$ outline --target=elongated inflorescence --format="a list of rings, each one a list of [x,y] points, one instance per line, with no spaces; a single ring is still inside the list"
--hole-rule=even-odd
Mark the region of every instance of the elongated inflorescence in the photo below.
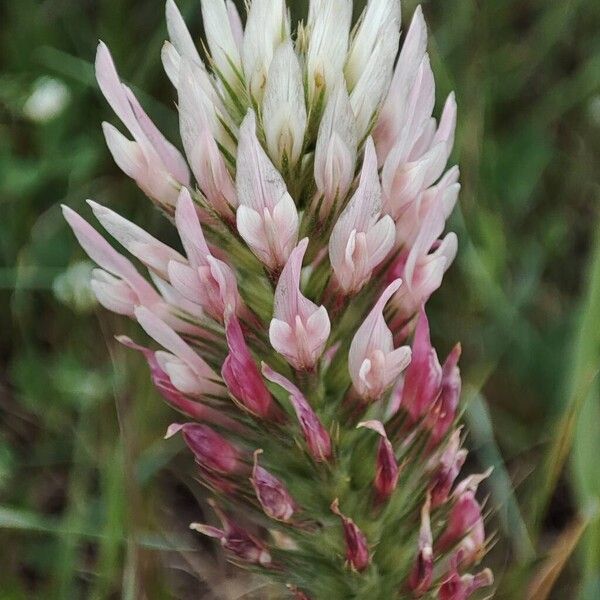
[[[467,454],[458,420],[460,395],[459,344],[441,364],[430,340],[425,303],[439,286],[458,249],[456,234],[443,232],[460,190],[458,167],[446,168],[453,144],[457,106],[451,93],[438,119],[434,118],[435,84],[427,53],[427,30],[418,7],[400,45],[400,0],[370,0],[355,26],[351,29],[352,0],[310,0],[307,20],[293,29],[284,0],[251,0],[244,23],[231,0],[201,0],[207,52],[202,59],[173,0],[167,0],[166,15],[169,37],[161,54],[166,73],[176,90],[183,154],[158,131],[129,88],[120,80],[106,45],[99,44],[95,70],[101,90],[128,133],[104,123],[106,142],[117,164],[176,225],[182,249],[173,249],[111,210],[90,200],[90,207],[103,229],[148,270],[150,281],[78,214],[64,206],[64,215],[84,250],[97,265],[91,284],[98,301],[109,310],[136,320],[156,345],[152,349],[122,336],[118,341],[144,354],[157,390],[185,418],[170,426],[166,436],[180,435],[195,458],[199,480],[209,489],[217,521],[191,528],[219,540],[230,559],[281,584],[282,597],[379,599],[422,597],[462,600],[493,583],[489,569],[470,574],[486,551],[482,508],[475,494],[484,474],[457,481]]]

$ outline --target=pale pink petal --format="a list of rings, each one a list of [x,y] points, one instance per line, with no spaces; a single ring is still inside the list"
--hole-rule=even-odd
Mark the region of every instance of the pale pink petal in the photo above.
[[[254,112],[249,111],[240,128],[237,162],[236,181],[239,205],[236,219],[239,233],[262,262],[270,268],[283,266],[297,240],[298,218],[296,207],[287,191],[284,181],[267,156],[256,137]]]
[[[290,165],[295,165],[300,156],[303,147],[305,131],[307,126],[307,115],[305,103],[301,68],[291,40],[287,40],[276,49],[269,70],[262,107],[262,119],[267,148],[271,156],[280,167],[283,163],[284,157]]]
[[[301,298],[307,301],[301,294],[299,289],[302,266],[302,262],[308,245],[308,238],[303,238],[291,253],[278,281],[274,298],[274,318],[290,323],[294,321],[297,314],[300,314],[300,306]],[[305,313],[317,308],[312,302],[308,301],[309,303],[308,309]]]
[[[135,291],[141,304],[151,305],[160,300],[159,296],[143,277],[141,277],[131,262],[117,252],[85,220],[69,207],[63,205],[62,209],[64,217],[71,227],[80,244],[89,257],[101,267],[107,271],[125,280]]]
[[[202,0],[201,4],[204,29],[209,49],[216,68],[234,89],[240,84],[238,75],[241,71],[241,60],[239,48],[239,32],[241,25],[237,11],[233,12],[226,4],[224,0]]]
[[[225,106],[212,78],[208,73],[204,65],[182,54],[177,62],[178,70],[175,86],[178,91],[178,98],[181,111],[181,104],[186,105],[184,110],[187,119],[208,125],[212,134],[222,142],[218,134],[222,130],[218,120],[218,116],[229,124],[229,118]],[[191,113],[194,109],[198,112],[194,117]],[[186,130],[182,127],[182,138]]]
[[[146,159],[137,142],[129,140],[112,125],[106,122],[102,122],[102,127],[107,145],[116,164],[125,174],[136,181],[140,180],[143,176],[146,169]]]
[[[428,299],[431,294],[439,288],[444,274],[453,261],[457,251],[457,236],[451,231],[442,241],[436,250],[422,259],[418,266],[418,270],[415,277],[413,277],[412,291],[418,295],[422,302]]]
[[[312,368],[322,353],[330,330],[329,318],[326,310],[323,306],[319,307],[301,294],[300,287],[300,280],[302,265],[302,261],[308,245],[308,238],[304,238],[291,253],[280,276],[275,292],[274,307],[274,316],[270,328],[270,340],[273,347],[279,352],[297,369]]]
[[[399,22],[388,21],[381,30],[379,37],[357,82],[352,88],[350,96],[350,101],[355,117],[359,139],[362,139],[372,126],[374,118],[388,90],[393,73],[393,65],[398,50],[399,34]]]
[[[239,204],[250,207],[260,213],[264,207],[272,211],[281,198],[287,193],[285,182],[262,148],[256,136],[256,119],[253,111],[249,111],[241,125],[239,133],[236,179]]]
[[[394,350],[392,334],[383,317],[383,310],[386,304],[401,286],[401,280],[397,279],[386,288],[365,320],[356,333],[351,343],[348,360],[348,368],[355,388],[362,397],[370,400],[379,398],[388,387],[392,385],[410,360],[410,348],[404,347]]]
[[[108,310],[115,313],[131,317],[134,315],[134,309],[139,301],[135,292],[131,289],[129,285],[122,280],[101,269],[94,269],[92,273],[92,277],[90,285],[99,303]]]
[[[170,40],[180,56],[183,56],[200,64],[203,64],[195,45],[183,18],[174,0],[167,0],[165,10],[167,28]]]
[[[427,29],[420,5],[415,10],[408,32],[405,37],[395,69],[388,95],[381,109],[376,127],[374,132],[374,136],[377,146],[380,165],[385,161],[389,152],[396,141],[410,116],[407,106],[410,92],[413,87],[419,66],[426,51],[427,43]]]
[[[402,279],[396,279],[388,285],[375,304],[357,331],[352,342],[355,346],[355,352],[359,350],[363,353],[368,353],[371,348],[376,347],[384,347],[387,351],[391,350],[390,342],[392,342],[391,333],[388,328],[383,317],[383,310],[387,303],[397,290],[402,286]],[[353,356],[352,347],[350,351],[350,356]]]
[[[369,269],[372,270],[385,259],[394,245],[396,235],[396,231],[394,221],[389,215],[386,215],[378,221],[366,234],[367,252],[369,259]]]
[[[218,297],[214,299],[218,305],[219,318],[224,317],[230,313],[236,313],[241,302],[239,297],[236,278],[232,269],[224,262],[209,255],[207,259],[209,266],[212,279],[217,285]]]
[[[237,209],[236,214],[236,225],[240,235],[260,260],[265,264],[272,267],[275,263],[270,248],[266,239],[265,226],[260,214],[255,210],[241,204]]]
[[[330,196],[334,196],[338,186],[342,196],[348,189],[354,176],[354,169],[357,151],[357,136],[355,120],[349,100],[347,89],[343,81],[338,81],[331,92],[320,122],[315,151],[315,180],[320,191]]]
[[[208,365],[177,333],[167,325],[162,320],[149,310],[143,307],[138,307],[135,312],[136,318],[146,333],[170,352],[186,363],[193,372],[199,377],[206,380],[215,380],[219,379]],[[214,387],[218,390],[221,387],[215,383]]]
[[[189,181],[189,172],[184,160],[174,146],[167,141],[151,122],[129,89],[121,83],[108,49],[101,41],[98,46],[95,63],[97,80],[101,90],[110,105],[134,138],[144,159],[144,170],[137,172],[136,182],[146,193],[159,202],[169,205],[173,202],[173,188],[176,182],[186,185]],[[127,150],[122,138],[115,135],[115,131],[104,127],[107,140],[112,146],[111,151],[118,156],[121,163],[131,172],[131,161],[124,160]]]
[[[204,319],[204,315],[201,307],[196,303],[187,299],[168,282],[150,271],[150,276],[158,291],[169,307],[162,311],[158,310],[153,311],[178,332],[193,333],[198,331],[197,327],[191,323],[187,323],[178,317],[175,313],[180,312],[186,313],[196,321],[200,321]],[[175,311],[168,309],[174,307]]]
[[[359,290],[370,277],[373,269],[382,260],[393,245],[395,235],[390,234],[394,226],[389,221],[389,217],[384,217],[384,224],[378,226],[381,208],[381,190],[377,170],[377,162],[373,140],[369,138],[365,146],[365,155],[359,185],[355,193],[333,227],[329,243],[329,253],[331,264],[339,284],[345,293],[353,293]],[[369,253],[369,247],[376,252],[372,257]],[[374,234],[368,239],[368,234],[375,228]]]
[[[190,176],[186,161],[176,147],[167,140],[154,124],[145,112],[130,88],[124,86],[125,91],[136,119],[146,138],[155,150],[162,161],[166,169],[177,181],[183,185],[189,185]]]
[[[244,35],[242,51],[242,63],[247,84],[250,94],[256,103],[260,105],[263,95],[268,72],[275,49],[290,36],[289,12],[285,0],[253,0],[249,7]]]
[[[438,206],[433,206],[422,222],[421,229],[408,256],[404,272],[404,278],[408,286],[412,286],[413,279],[418,260],[424,257],[426,257],[434,243],[439,237],[443,230],[445,222],[443,214]]]
[[[145,137],[131,107],[125,88],[120,80],[110,53],[104,42],[100,41],[98,45],[95,62],[96,79],[102,92],[112,109],[138,142]]]
[[[269,328],[269,339],[272,347],[289,361],[295,360],[295,351],[294,353],[295,339],[294,332],[288,323],[274,318],[271,320]]]
[[[175,223],[188,259],[192,266],[196,267],[207,264],[206,257],[210,252],[206,243],[195,206],[192,200],[189,192],[186,188],[182,188],[179,196],[175,213]]]
[[[399,374],[407,368],[411,360],[412,353],[410,347],[406,346],[398,348],[391,352],[386,357],[386,367],[387,385],[391,385],[397,378]]]
[[[197,271],[191,267],[176,261],[173,261],[168,264],[168,278],[174,288],[186,298],[191,301],[199,304],[203,295],[203,289]]]
[[[307,80],[309,103],[313,103],[321,93],[329,94],[335,83],[340,80],[347,54],[352,16],[352,0],[310,0],[307,26],[307,30],[310,34],[306,59]]]
[[[95,215],[105,229],[131,253],[148,266],[159,272],[162,276],[166,276],[166,272],[169,261],[185,262],[184,258],[177,252],[161,242],[133,223],[124,218],[115,212],[91,200],[87,201]]]
[[[237,47],[240,53],[243,41],[243,24],[237,8],[232,0],[226,0],[226,5],[230,28],[234,39],[235,44]]]
[[[420,131],[416,132],[413,138],[413,143],[408,156],[409,160],[415,160],[422,156],[426,152],[435,144],[433,143],[437,127],[437,120],[433,117],[429,117],[422,125]]]
[[[411,129],[414,135],[418,135],[418,133],[431,116],[435,103],[435,81],[431,67],[429,56],[426,53],[423,58],[416,77],[415,86],[409,99],[409,109],[411,116]]]
[[[221,214],[228,217],[232,214],[231,208],[236,206],[237,202],[233,180],[226,166],[223,156],[218,148],[216,139],[224,142],[225,133],[219,121],[220,117],[215,108],[215,99],[202,86],[202,74],[197,66],[182,58],[177,86],[179,102],[179,127],[184,148],[196,180],[212,206]]]
[[[445,142],[440,142],[435,145],[422,156],[420,160],[426,164],[427,166],[424,178],[424,187],[428,187],[438,180],[444,169],[447,161],[447,150]]]
[[[180,65],[181,58],[175,47],[169,41],[165,41],[161,49],[161,59],[165,73],[175,88],[178,86]]]
[[[290,195],[286,193],[275,206],[272,215],[272,219],[274,230],[272,235],[273,241],[272,246],[279,249],[277,258],[280,265],[283,265],[288,258],[290,253],[296,244],[298,235],[299,223],[298,213],[294,202]]]
[[[367,69],[367,65],[381,39],[386,36],[394,39],[396,50],[398,42],[401,19],[400,0],[370,0],[365,8],[358,28],[354,34],[344,70],[345,77],[348,82],[349,89],[353,89],[362,75]],[[392,51],[394,58],[396,51]]]
[[[169,352],[157,351],[155,355],[159,365],[167,375],[175,388],[184,394],[197,397],[205,394],[214,392],[214,387],[211,383],[207,384],[205,380],[201,379],[193,369],[179,358]]]
[[[331,326],[329,316],[325,307],[320,305],[308,318],[306,322],[306,328],[310,343],[311,343],[311,352],[320,355],[329,337]]]
[[[454,92],[451,92],[446,100],[438,128],[435,134],[432,144],[443,142],[446,147],[446,160],[447,160],[451,152],[453,146],[456,126],[457,106]]]
[[[359,423],[355,428],[365,428],[370,429],[378,433],[382,437],[387,438],[387,435],[385,431],[384,426],[381,421],[377,420],[368,420]]]

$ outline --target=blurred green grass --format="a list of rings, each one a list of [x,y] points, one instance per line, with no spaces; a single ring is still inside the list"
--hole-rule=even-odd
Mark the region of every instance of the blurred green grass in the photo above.
[[[122,74],[134,85],[151,114],[172,140],[177,138],[172,96],[158,58],[165,31],[162,2],[136,0],[22,1],[0,4],[0,279],[0,353],[3,366],[0,382],[0,586],[0,598],[137,597],[142,590],[150,598],[199,596],[207,591],[202,577],[216,586],[226,571],[222,563],[212,576],[195,539],[187,537],[184,517],[195,518],[194,489],[186,487],[175,454],[178,448],[159,440],[170,416],[149,386],[144,364],[113,345],[112,334],[126,331],[130,325],[69,294],[77,272],[64,276],[56,294],[53,281],[81,256],[60,217],[59,203],[80,207],[88,196],[110,205],[167,241],[174,235],[136,189],[112,164],[98,125],[103,119],[114,120],[95,87],[91,63],[98,37],[109,43]],[[459,259],[432,303],[434,337],[442,352],[460,338],[464,348],[463,368],[473,451],[478,464],[497,466],[489,487],[498,539],[492,557],[499,582],[498,598],[520,598],[538,564],[566,526],[578,518],[589,519],[600,494],[600,396],[595,371],[600,363],[600,236],[598,205],[600,152],[600,4],[591,0],[552,2],[545,0],[451,0],[422,3],[432,32],[431,53],[440,99],[455,88],[459,105],[459,128],[455,156],[461,167],[463,190],[452,224],[462,240]],[[600,521],[593,520],[548,598],[600,597]],[[59,113],[44,122],[31,116],[31,94],[50,77],[65,88],[69,97]],[[202,32],[197,1],[179,1],[194,34]],[[403,10],[406,23],[417,2],[406,1]],[[301,15],[306,3],[294,2],[294,14]]]

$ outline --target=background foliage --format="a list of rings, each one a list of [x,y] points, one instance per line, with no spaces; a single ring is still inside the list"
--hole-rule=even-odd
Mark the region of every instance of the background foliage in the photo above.
[[[165,31],[162,2],[154,0],[23,0],[0,3],[0,359],[0,598],[228,597],[268,597],[269,591],[237,579],[208,547],[185,531],[186,522],[199,519],[203,502],[197,485],[190,485],[191,466],[176,441],[163,443],[161,435],[172,416],[150,388],[141,359],[115,346],[112,335],[131,329],[129,324],[95,308],[83,284],[88,268],[60,216],[60,202],[80,209],[86,197],[95,197],[169,242],[174,234],[134,186],[113,166],[98,126],[103,119],[114,120],[94,84],[92,64],[97,38],[107,41],[121,70],[163,130],[177,139],[172,94],[158,58]],[[452,223],[462,242],[459,258],[431,305],[434,338],[443,353],[459,338],[465,349],[462,363],[474,469],[492,463],[496,468],[488,486],[490,512],[497,539],[491,558],[498,580],[498,598],[600,598],[600,468],[600,390],[596,371],[600,362],[600,224],[598,211],[600,116],[600,4],[591,0],[445,0],[428,0],[423,7],[433,34],[431,52],[440,101],[450,89],[456,89],[460,111],[456,156],[462,171],[463,193]],[[178,1],[196,37],[201,33],[198,0]],[[59,88],[57,104],[44,112],[35,98]],[[404,2],[405,24],[417,3]],[[295,15],[304,14],[303,2],[293,2]]]

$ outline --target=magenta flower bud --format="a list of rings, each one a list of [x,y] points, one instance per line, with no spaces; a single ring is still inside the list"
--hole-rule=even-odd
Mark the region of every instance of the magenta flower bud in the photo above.
[[[450,575],[441,585],[438,595],[439,600],[467,600],[476,590],[493,585],[493,576],[490,570],[486,569],[475,575],[466,574],[461,577],[455,569]]]
[[[346,549],[346,558],[352,569],[360,572],[364,570],[368,567],[370,560],[369,552],[366,537],[354,522],[343,514],[339,509],[339,500],[336,498],[332,503],[330,507],[333,513],[340,517],[343,526]]]
[[[273,402],[272,397],[262,379],[257,367],[247,346],[238,320],[233,314],[226,319],[226,337],[230,352],[223,364],[221,374],[232,396],[241,406],[254,415],[260,418],[269,418],[273,413]]]
[[[433,578],[433,550],[432,545],[433,541],[431,528],[430,515],[431,499],[428,495],[421,511],[421,524],[418,543],[418,552],[413,569],[409,577],[408,585],[416,596],[420,596],[426,593],[431,586]]]
[[[182,424],[174,423],[169,426],[165,438],[169,438],[181,431],[185,442],[194,455],[199,465],[209,470],[224,474],[229,474],[237,472],[241,465],[238,451],[229,441],[206,425],[191,423]]]
[[[444,553],[460,543],[457,553],[458,558],[460,562],[470,563],[484,545],[485,535],[481,508],[475,497],[474,491],[468,489],[460,495],[450,510],[447,526],[436,545],[436,549]]]
[[[279,385],[290,394],[289,398],[297,417],[310,453],[313,458],[317,461],[325,461],[329,459],[332,453],[330,436],[306,399],[297,387],[284,377],[278,373],[274,371],[267,365],[263,363],[262,368],[262,372],[268,380]]]
[[[431,346],[428,320],[424,308],[421,307],[415,331],[412,349],[412,359],[406,371],[402,394],[401,404],[408,412],[414,421],[419,420],[430,408],[439,394],[442,377],[442,370],[435,349]]]
[[[440,458],[439,465],[433,477],[430,489],[432,500],[432,508],[436,508],[445,502],[448,498],[452,487],[463,465],[467,455],[467,451],[460,448],[460,430],[456,430],[452,436],[446,448]]]
[[[250,480],[255,491],[257,497],[266,515],[278,521],[288,522],[291,518],[296,510],[297,506],[284,484],[278,479],[258,464],[258,456],[263,450],[256,450],[254,454],[254,465],[251,478]]]
[[[392,445],[388,438],[383,425],[380,421],[374,420],[360,423],[357,427],[365,427],[377,432],[381,437],[378,447],[376,463],[376,473],[374,481],[374,485],[377,493],[377,500],[380,502],[387,500],[391,495],[396,487],[399,475],[399,470]]]
[[[464,567],[468,566],[479,561],[484,552],[485,542],[485,535],[484,522],[479,503],[475,499],[475,494],[480,483],[490,475],[492,469],[490,468],[483,473],[472,475],[466,478],[458,484],[453,495],[459,499],[454,506],[460,505],[457,509],[456,524],[453,523],[453,517],[454,507],[449,516],[448,523],[448,529],[454,525],[457,531],[461,526],[465,526],[471,523],[455,551],[454,555],[457,563]]]
[[[222,529],[205,524],[195,523],[190,524],[190,528],[203,534],[220,540],[222,546],[236,557],[242,561],[263,566],[269,566],[272,562],[270,554],[263,543],[234,522],[211,501],[210,503],[222,523]]]
[[[431,445],[436,446],[444,437],[454,422],[461,392],[461,380],[460,371],[457,365],[461,352],[461,345],[457,344],[448,356],[442,368],[441,391],[435,404],[428,414],[426,419],[426,423],[431,432]]]

